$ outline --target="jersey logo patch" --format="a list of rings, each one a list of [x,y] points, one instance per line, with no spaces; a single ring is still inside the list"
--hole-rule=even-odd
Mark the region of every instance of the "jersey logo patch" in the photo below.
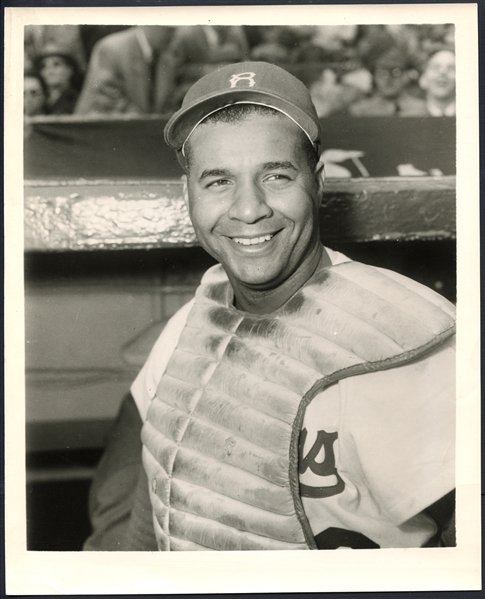
[[[333,527],[331,527],[315,536],[315,539],[318,549],[323,550],[333,550],[341,548],[356,549],[380,549],[379,545],[367,537],[362,534],[357,532]]]
[[[255,84],[254,78],[256,73],[250,72],[243,72],[245,73],[233,74],[230,79],[230,87],[235,88],[240,81],[245,82],[243,86],[244,87],[252,88]]]
[[[299,473],[303,474],[310,468],[311,472],[320,477],[331,477],[332,482],[337,479],[336,483],[326,486],[311,486],[306,484],[300,483],[300,492],[301,496],[313,498],[326,498],[343,492],[345,485],[336,468],[335,461],[334,443],[338,436],[337,432],[328,433],[323,430],[318,431],[316,439],[313,445],[305,457],[303,454],[304,447],[308,433],[307,429],[303,428],[300,435],[299,444]],[[317,461],[316,458],[321,452],[323,448],[323,461]]]

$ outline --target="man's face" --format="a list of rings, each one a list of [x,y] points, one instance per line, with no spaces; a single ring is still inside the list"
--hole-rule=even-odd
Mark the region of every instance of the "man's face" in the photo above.
[[[397,98],[401,93],[408,82],[407,74],[401,66],[395,65],[384,65],[380,66],[378,65],[375,71],[374,77],[376,88],[380,96],[390,99]]]
[[[449,51],[441,51],[430,58],[424,73],[421,79],[421,86],[431,98],[442,99],[453,99],[455,92],[455,55]]]
[[[212,123],[199,126],[190,137],[190,167],[185,194],[192,222],[198,238],[203,248],[222,264],[229,277],[255,289],[273,289],[282,283],[308,260],[319,244],[317,219],[320,200],[318,173],[312,172],[302,145],[301,130],[285,116],[253,115],[238,123]]]
[[[45,99],[42,86],[39,80],[35,77],[28,77],[24,77],[24,114],[30,116],[34,116],[42,113]]]

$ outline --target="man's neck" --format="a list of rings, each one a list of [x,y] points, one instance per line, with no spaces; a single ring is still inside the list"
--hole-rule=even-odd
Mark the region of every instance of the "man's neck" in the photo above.
[[[264,290],[256,290],[230,278],[231,284],[233,288],[235,297],[235,304],[238,309],[255,314],[270,314],[286,303],[312,276],[319,267],[329,266],[331,261],[324,247],[320,244],[318,244],[309,259],[296,270],[289,278],[276,288]]]
[[[454,98],[449,99],[449,98],[443,100],[435,98],[427,98],[427,103],[428,109],[433,116],[434,113],[442,115],[445,115],[449,106],[451,108],[454,104]]]
[[[56,87],[51,87],[49,90],[48,98],[48,102],[51,106],[52,105],[59,100],[59,99],[65,90],[66,89],[62,86],[54,86]]]

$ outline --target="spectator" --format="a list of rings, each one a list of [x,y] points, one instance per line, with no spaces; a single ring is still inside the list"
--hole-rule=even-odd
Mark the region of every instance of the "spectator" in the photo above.
[[[299,63],[326,62],[331,62],[333,57],[332,52],[326,48],[325,44],[319,43],[323,40],[317,39],[317,44],[314,39],[318,38],[318,26],[290,26],[287,30],[294,36],[295,40],[293,55],[294,62]]]
[[[241,26],[185,26],[179,28],[175,34],[171,46],[171,50],[177,62],[177,87],[175,101],[177,108],[189,87],[201,77],[221,65],[248,59],[249,49],[245,33]]]
[[[129,28],[129,25],[80,25],[80,34],[86,58],[87,61],[89,62],[92,51],[96,43],[106,36]]]
[[[422,51],[426,58],[439,51],[445,47],[451,50],[454,50],[454,24],[430,24],[419,26],[418,34]]]
[[[45,106],[46,96],[43,83],[39,76],[33,72],[26,72],[24,75],[24,116],[35,116],[45,114]]]
[[[225,63],[230,62],[236,57],[247,58],[248,45],[244,31],[240,26],[187,26],[179,28],[173,39],[172,48],[178,59],[182,64],[199,63]]]
[[[267,26],[260,28],[261,38],[259,42],[251,51],[251,59],[258,61],[265,61],[273,63],[286,63],[291,62],[291,55],[289,47],[282,42],[284,27],[282,26]]]
[[[172,105],[172,98],[174,90],[174,61],[168,49],[176,28],[161,26],[136,26],[104,37],[95,46],[92,53],[84,86],[76,108],[77,114],[138,114],[161,113],[169,111]]]
[[[395,47],[384,52],[376,61],[373,70],[374,94],[357,102],[350,106],[349,111],[352,116],[390,116],[394,115],[405,116],[415,116],[421,111],[421,100],[410,95],[406,89],[410,80],[408,71],[410,66],[408,59],[402,51]]]
[[[70,49],[59,45],[48,44],[41,52],[36,62],[36,67],[44,84],[46,92],[46,113],[55,115],[68,114],[72,114],[79,94],[82,82],[82,75],[80,67],[74,56],[71,54]]]
[[[385,25],[360,25],[355,45],[358,54],[363,61],[368,66],[372,66],[377,58],[387,51],[394,47],[398,48],[414,63],[419,64],[423,58],[423,53],[420,32],[423,26],[418,25],[389,24]]]
[[[423,109],[423,114],[427,114],[433,116],[453,116],[456,114],[455,93],[455,54],[449,50],[441,50],[432,55],[428,61],[419,82],[420,86],[425,91],[425,97]]]
[[[39,56],[44,48],[49,45],[60,46],[68,51],[69,55],[73,57],[83,72],[86,64],[86,58],[79,25],[26,25],[24,35],[24,47],[25,65],[24,67],[26,71],[32,69]]]
[[[370,82],[371,76],[369,72],[364,69],[359,69],[351,72],[345,75],[339,80],[333,70],[326,68],[323,71],[319,78],[308,86],[312,100],[316,108],[319,117],[324,117],[337,112],[345,111],[354,102],[358,99],[361,99],[365,92],[369,91],[371,83]]]
[[[311,43],[315,46],[321,48],[328,57],[334,62],[341,62],[354,58],[354,52],[353,45],[358,32],[358,25],[342,25],[340,26],[319,26],[315,27],[315,32],[312,38]]]

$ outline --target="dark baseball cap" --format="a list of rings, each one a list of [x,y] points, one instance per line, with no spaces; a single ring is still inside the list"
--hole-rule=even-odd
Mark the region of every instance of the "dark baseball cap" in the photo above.
[[[197,126],[212,113],[233,104],[246,103],[264,105],[284,114],[299,126],[317,149],[321,133],[320,123],[308,90],[302,82],[287,71],[277,66],[264,62],[242,62],[222,67],[204,76],[193,85],[186,94],[181,107],[170,119],[165,128],[165,140],[178,154],[182,152],[184,143]]]

